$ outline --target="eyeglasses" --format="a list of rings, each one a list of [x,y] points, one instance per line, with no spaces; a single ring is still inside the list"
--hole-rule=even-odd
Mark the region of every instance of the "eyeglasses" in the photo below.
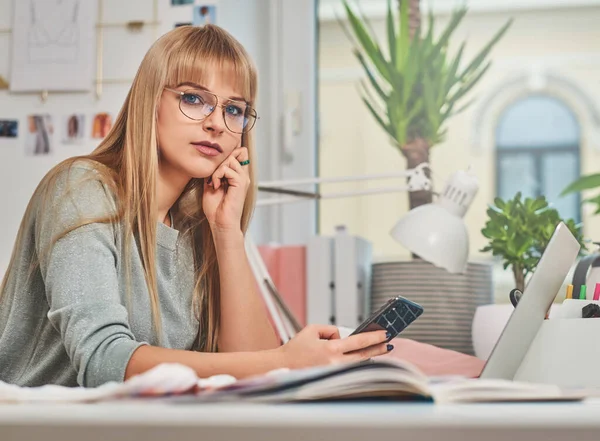
[[[225,100],[224,104],[219,104],[219,97],[209,91],[194,89],[184,91],[184,92],[165,87],[165,89],[180,96],[179,103],[179,109],[188,118],[199,121],[203,120],[212,114],[218,105],[223,109],[223,116],[226,126],[231,132],[240,134],[249,132],[253,127],[258,118],[256,110],[249,106],[246,102],[234,100]]]

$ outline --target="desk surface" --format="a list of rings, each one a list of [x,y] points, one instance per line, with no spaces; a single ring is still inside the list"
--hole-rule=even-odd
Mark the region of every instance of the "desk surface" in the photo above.
[[[224,404],[217,405],[175,404],[132,402],[93,404],[35,405],[0,405],[0,432],[2,441],[42,439],[46,441],[75,439],[88,441],[125,440],[163,441],[168,440],[223,440],[260,441],[283,440],[288,441],[320,439],[351,441],[409,440],[478,441],[515,440],[524,439],[530,441],[575,439],[579,440],[600,440],[600,401],[581,403],[497,404],[464,405],[402,404],[373,404],[357,403],[335,404],[272,405]]]

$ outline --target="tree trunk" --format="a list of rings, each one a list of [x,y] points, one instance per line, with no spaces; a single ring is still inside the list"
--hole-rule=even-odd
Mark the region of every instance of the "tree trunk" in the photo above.
[[[398,0],[398,6],[400,10],[401,1],[409,1],[409,22],[410,34],[411,40],[415,34],[421,23],[420,0]]]
[[[421,138],[418,138],[413,141],[403,146],[402,151],[407,161],[407,169],[412,169],[425,162],[429,162],[429,146],[425,140]],[[432,191],[424,190],[409,192],[409,206],[411,210],[416,207],[427,204],[432,202]],[[426,175],[431,179],[430,171],[426,169]]]
[[[524,292],[525,284],[525,275],[523,269],[520,265],[513,265],[513,273],[515,281],[515,287],[521,291],[522,293]]]

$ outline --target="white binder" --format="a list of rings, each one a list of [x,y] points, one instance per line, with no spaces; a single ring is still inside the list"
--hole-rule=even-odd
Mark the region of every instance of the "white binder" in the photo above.
[[[334,315],[334,277],[333,242],[331,237],[317,235],[310,238],[308,243],[306,255],[307,286],[307,311],[306,316],[307,324],[335,324]]]
[[[307,253],[307,323],[330,324],[352,328],[357,327],[368,315],[370,311],[370,297],[372,254],[372,246],[370,242],[360,237],[348,234],[345,228],[339,227],[334,236],[314,236],[309,241]]]

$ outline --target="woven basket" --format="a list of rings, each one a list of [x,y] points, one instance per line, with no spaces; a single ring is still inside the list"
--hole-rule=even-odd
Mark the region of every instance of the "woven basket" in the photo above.
[[[390,298],[400,295],[423,306],[424,312],[420,317],[401,333],[400,337],[407,338],[472,355],[474,353],[471,333],[473,319],[477,306],[493,303],[492,265],[469,262],[467,270],[464,274],[452,274],[425,261],[415,260],[411,261],[373,263],[371,294],[371,311],[377,310]]]

